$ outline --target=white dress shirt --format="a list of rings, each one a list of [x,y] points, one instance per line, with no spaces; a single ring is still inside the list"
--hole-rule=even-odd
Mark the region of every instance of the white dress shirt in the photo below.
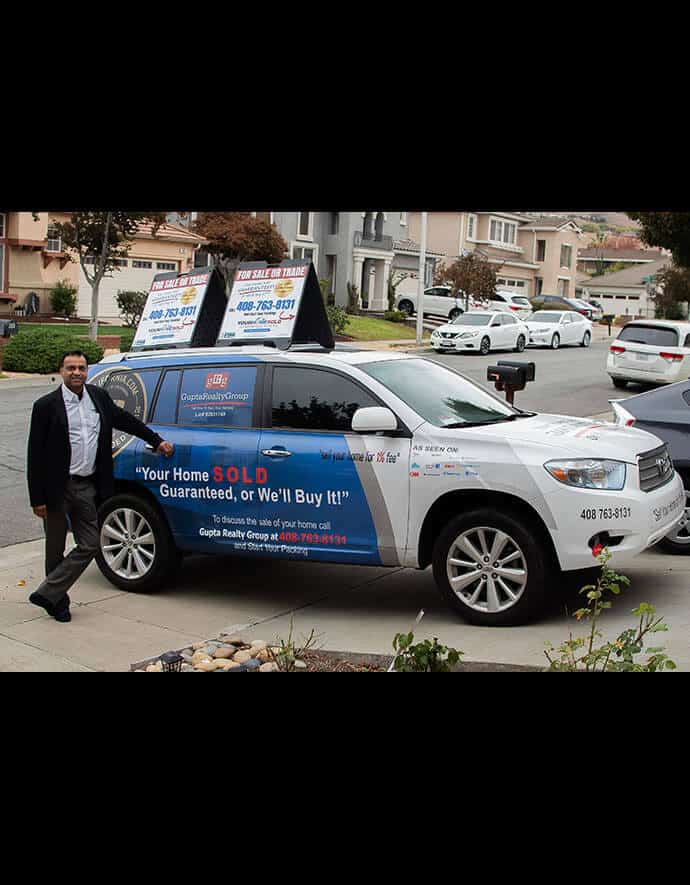
[[[85,387],[81,399],[63,384],[62,393],[67,415],[71,452],[70,475],[89,476],[94,473],[97,454],[98,438],[100,430],[100,416]]]

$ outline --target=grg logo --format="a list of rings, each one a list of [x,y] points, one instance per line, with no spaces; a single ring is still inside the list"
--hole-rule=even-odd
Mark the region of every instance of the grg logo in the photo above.
[[[207,374],[205,385],[205,389],[210,390],[223,390],[228,387],[230,376],[229,372],[211,372]]]

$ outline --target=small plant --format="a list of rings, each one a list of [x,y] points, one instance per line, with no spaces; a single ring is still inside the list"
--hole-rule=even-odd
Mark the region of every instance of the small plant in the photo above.
[[[291,616],[288,636],[286,641],[281,637],[276,637],[273,645],[268,648],[268,656],[281,672],[295,672],[296,668],[296,663],[306,651],[316,646],[318,639],[313,627],[308,637],[302,639],[300,645],[293,639],[293,617]]]
[[[407,317],[405,313],[401,311],[393,310],[384,312],[384,320],[391,322],[400,323],[404,323]]]
[[[148,293],[144,291],[118,291],[116,298],[121,317],[125,325],[131,328],[136,328],[141,318],[148,297]]]
[[[328,320],[334,335],[341,335],[345,333],[345,330],[350,321],[346,310],[339,306],[333,305],[326,305],[326,311]]]
[[[406,633],[397,633],[393,640],[393,645],[396,655],[389,669],[399,672],[450,672],[452,666],[458,663],[463,652],[439,644],[437,637],[433,637],[433,642],[426,640],[413,644],[414,634],[412,630]],[[414,623],[419,623],[425,613],[421,609]]]
[[[603,637],[597,626],[603,610],[611,608],[612,604],[603,597],[608,592],[619,596],[622,585],[629,586],[629,579],[609,568],[608,563],[612,555],[607,548],[597,544],[591,551],[601,566],[601,574],[596,584],[583,587],[579,592],[585,594],[589,604],[573,613],[577,620],[589,621],[591,625],[588,636],[573,638],[573,635],[556,649],[548,642],[545,654],[553,671],[611,672],[631,671],[636,672],[650,672],[675,669],[676,665],[664,652],[663,647],[652,647],[645,650],[649,657],[643,662],[635,662],[635,656],[643,653],[645,637],[649,634],[669,630],[661,617],[656,618],[654,606],[643,602],[631,612],[639,618],[637,626],[622,631],[615,641],[595,646],[595,639]],[[553,651],[558,652],[557,656],[551,656]]]
[[[135,330],[129,330],[120,335],[120,352],[124,353],[130,351],[134,338],[135,334]]]
[[[407,278],[410,274],[399,271],[392,271],[389,276],[387,289],[388,309],[390,311],[394,311],[397,298],[397,288],[401,282]]]
[[[70,283],[67,279],[63,279],[55,284],[49,293],[51,308],[54,313],[69,317],[73,315],[76,310],[78,289]]]

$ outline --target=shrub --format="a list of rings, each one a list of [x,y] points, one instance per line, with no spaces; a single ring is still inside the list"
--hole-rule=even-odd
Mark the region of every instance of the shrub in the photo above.
[[[62,314],[69,317],[75,313],[77,301],[77,288],[65,280],[58,281],[50,291],[50,301],[53,312],[57,314]]]
[[[131,328],[136,328],[140,320],[148,297],[148,293],[144,291],[118,291],[116,299],[121,316],[125,325]]]
[[[458,663],[463,652],[457,650],[451,647],[447,647],[438,643],[438,639],[434,637],[433,642],[426,640],[413,644],[414,634],[410,632],[396,634],[393,641],[393,648],[397,653],[393,663],[393,668],[399,672],[450,672],[452,666]]]
[[[326,309],[328,320],[334,335],[343,335],[349,322],[349,318],[346,310],[339,306],[333,305],[328,305]]]
[[[406,318],[406,314],[404,312],[395,310],[391,310],[384,313],[384,320],[391,322],[397,323],[401,323],[405,322]]]
[[[99,362],[103,356],[103,348],[89,339],[65,334],[64,329],[56,332],[46,329],[41,329],[30,332],[20,332],[12,338],[3,351],[3,367],[9,371],[46,374],[57,371],[62,354],[68,350],[80,350],[85,353],[89,364]]]

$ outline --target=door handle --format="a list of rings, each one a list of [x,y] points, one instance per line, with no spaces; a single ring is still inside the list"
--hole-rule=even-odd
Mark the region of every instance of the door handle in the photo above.
[[[292,452],[288,451],[284,449],[267,449],[265,450],[261,450],[261,454],[270,457],[287,457],[292,455]]]

